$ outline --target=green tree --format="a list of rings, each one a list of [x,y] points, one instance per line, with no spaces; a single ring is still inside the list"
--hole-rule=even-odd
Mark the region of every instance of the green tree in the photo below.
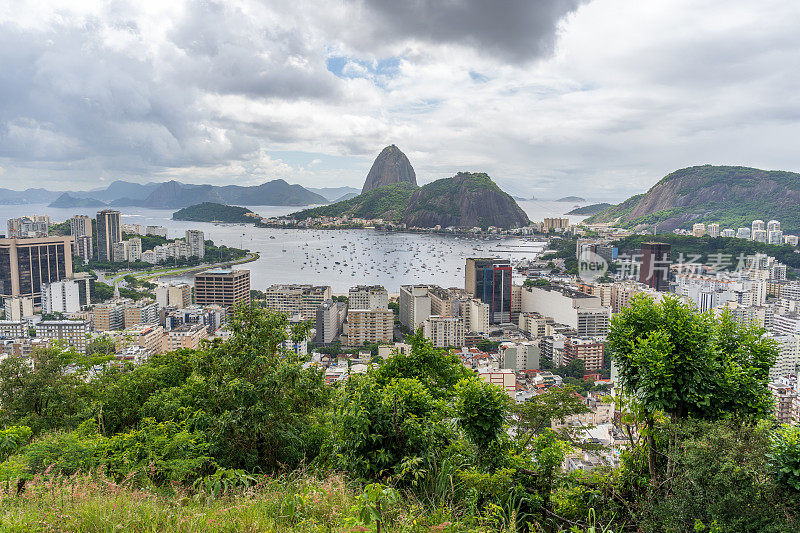
[[[492,341],[484,338],[479,340],[475,346],[480,350],[486,352],[493,352],[497,350],[500,344],[500,343],[496,341]]]
[[[16,357],[6,357],[0,364],[0,424],[5,425],[21,425],[28,426],[36,433],[55,428],[66,428],[75,427],[81,420],[89,406],[89,386],[86,379],[86,360],[75,353],[58,347],[35,349],[30,358]]]
[[[109,335],[101,335],[92,340],[87,346],[86,350],[87,354],[94,354],[104,356],[114,355],[116,350],[114,341]]]
[[[570,378],[582,379],[585,374],[585,365],[583,360],[577,358],[572,360],[566,365],[552,370],[552,372],[565,378],[569,377]]]
[[[498,387],[473,377],[459,382],[456,388],[456,410],[459,424],[468,438],[477,448],[479,458],[484,460],[494,456],[493,464],[501,453],[500,444],[507,418],[511,414],[512,403],[507,393]]]
[[[551,387],[547,392],[534,396],[527,401],[517,407],[517,435],[524,448],[534,438],[549,429],[554,422],[564,424],[567,418],[576,415],[584,414],[590,411],[584,398],[578,394],[573,387],[567,386],[563,387]]]
[[[701,313],[674,297],[667,296],[659,303],[642,294],[633,298],[629,307],[612,319],[607,345],[618,368],[622,389],[640,403],[645,411],[645,425],[648,447],[648,468],[654,484],[657,475],[655,442],[653,433],[655,417],[660,411],[676,421],[691,417],[702,419],[718,419],[728,414],[743,416],[766,416],[771,410],[771,396],[767,387],[769,370],[777,355],[775,344],[763,335],[763,330],[753,325],[740,325],[727,313],[718,318],[711,313]]]

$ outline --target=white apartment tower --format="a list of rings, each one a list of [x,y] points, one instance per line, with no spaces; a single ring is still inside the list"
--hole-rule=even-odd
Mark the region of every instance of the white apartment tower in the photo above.
[[[204,232],[200,230],[190,230],[185,231],[185,240],[189,248],[188,255],[197,257],[201,259],[204,258],[205,252],[205,247]]]

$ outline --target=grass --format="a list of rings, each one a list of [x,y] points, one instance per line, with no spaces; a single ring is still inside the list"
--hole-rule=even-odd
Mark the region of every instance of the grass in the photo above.
[[[27,484],[23,493],[17,495],[15,486],[3,487],[0,497],[0,532],[42,531],[93,532],[313,532],[364,532],[377,530],[375,521],[364,517],[361,493],[342,476],[334,475],[321,479],[305,475],[275,478],[263,477],[250,487],[230,490],[214,496],[214,491],[191,491],[177,485],[159,491],[132,488],[123,483],[118,485],[99,474],[77,474],[70,476],[37,476]],[[498,531],[488,526],[476,526],[455,520],[449,510],[425,510],[411,499],[403,498],[400,503],[384,511],[381,532],[423,532]]]

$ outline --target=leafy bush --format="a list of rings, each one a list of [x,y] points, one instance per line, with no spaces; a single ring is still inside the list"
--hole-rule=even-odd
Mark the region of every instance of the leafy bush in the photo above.
[[[800,427],[784,425],[775,432],[771,439],[768,457],[771,470],[778,482],[800,492]]]

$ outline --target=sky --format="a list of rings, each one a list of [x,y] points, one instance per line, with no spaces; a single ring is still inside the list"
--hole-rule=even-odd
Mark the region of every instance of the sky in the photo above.
[[[251,185],[278,178],[311,187],[351,185],[360,188],[373,160],[384,146],[394,143],[407,154],[422,184],[463,171],[485,171],[511,194],[549,198],[570,194],[597,199],[619,199],[642,192],[672,170],[698,164],[732,164],[800,172],[800,31],[800,2],[719,0],[437,0],[153,1],[0,1],[0,186],[17,190],[37,185],[55,190],[94,189],[117,179]]]

